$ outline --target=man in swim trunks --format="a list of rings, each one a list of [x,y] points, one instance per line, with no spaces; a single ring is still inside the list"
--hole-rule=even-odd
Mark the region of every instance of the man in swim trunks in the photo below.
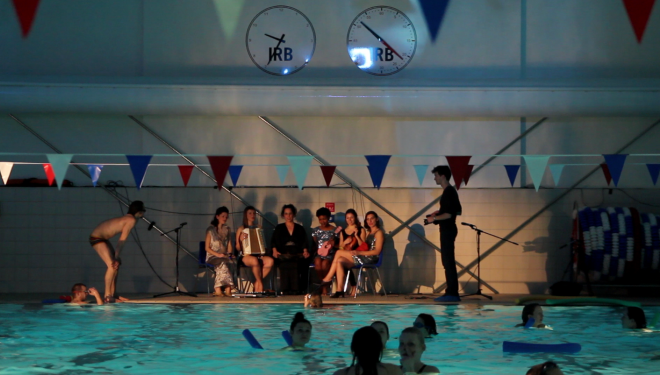
[[[105,302],[114,302],[115,298],[115,290],[118,271],[121,264],[120,254],[127,238],[139,218],[143,217],[146,211],[142,201],[133,201],[129,207],[128,213],[123,216],[107,220],[98,225],[90,234],[89,241],[91,245],[96,251],[107,266],[107,270],[105,276]],[[113,249],[109,239],[121,233],[116,250]],[[122,297],[116,297],[121,301],[126,300]]]

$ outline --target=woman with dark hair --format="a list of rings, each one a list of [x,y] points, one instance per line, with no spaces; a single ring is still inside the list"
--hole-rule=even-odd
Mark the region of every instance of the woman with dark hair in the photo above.
[[[374,328],[380,334],[383,346],[383,350],[386,350],[386,346],[387,342],[389,339],[389,328],[387,324],[385,322],[381,321],[374,321],[370,326]]]
[[[305,345],[310,341],[312,332],[312,324],[305,318],[303,313],[299,312],[295,314],[295,315],[290,326],[289,332],[291,336],[293,344],[283,349],[304,350],[312,350],[309,348],[305,348]]]
[[[269,273],[273,267],[274,261],[272,257],[265,255],[260,256],[248,255],[244,255],[241,260],[245,266],[251,268],[255,278],[254,289],[255,292],[263,292],[263,280]],[[250,205],[244,209],[243,216],[242,226],[238,228],[236,235],[236,250],[242,253],[242,240],[246,239],[248,235],[242,231],[248,228],[261,228],[256,221],[256,209]]]
[[[335,251],[335,246],[337,242],[336,233],[337,229],[342,229],[329,224],[331,213],[328,208],[322,207],[315,212],[319,222],[319,226],[313,230],[312,237],[317,249],[317,253],[314,259],[315,270],[319,279],[322,280],[327,274],[331,266]],[[327,286],[323,286],[321,289],[321,294],[327,294]]]
[[[351,345],[351,350],[353,354],[353,360],[351,365],[347,368],[336,371],[334,375],[396,375],[403,374],[401,370],[398,366],[391,364],[381,363],[383,348],[380,335],[373,327],[367,326],[359,329],[354,333]]]
[[[431,314],[420,313],[416,319],[413,324],[413,327],[417,328],[423,333],[425,338],[429,338],[433,336],[430,335],[436,335],[438,334],[435,320]]]
[[[522,323],[515,326],[518,327],[522,326],[525,327],[530,319],[534,319],[534,323],[531,327],[538,328],[546,328],[546,326],[543,322],[543,310],[541,306],[537,303],[532,303],[524,306],[522,313]]]
[[[234,284],[233,277],[233,272],[235,265],[233,249],[230,239],[231,235],[231,228],[225,224],[227,223],[229,212],[225,206],[217,208],[214,218],[206,231],[205,243],[206,257],[206,263],[212,264],[215,269],[215,280],[214,287],[215,291],[214,296],[223,296],[232,297],[231,290]]]
[[[380,227],[378,216],[373,210],[366,214],[365,223],[368,234],[365,241],[369,247],[366,251],[348,250],[337,250],[331,269],[323,280],[321,285],[330,285],[333,276],[337,275],[337,280],[340,285],[344,283],[346,270],[360,264],[374,264],[378,262],[381,251],[382,252],[384,241],[384,235]],[[345,297],[345,290],[334,294],[331,298]]]
[[[636,329],[642,329],[647,328],[647,323],[646,318],[644,312],[641,308],[637,307],[627,307],[621,319],[623,328]]]
[[[298,294],[303,291],[306,286],[305,280],[308,272],[310,254],[308,250],[307,235],[304,229],[301,225],[294,222],[297,211],[296,207],[290,203],[282,207],[281,216],[285,219],[284,223],[278,224],[275,228],[271,241],[273,256],[277,259],[280,272],[280,287],[282,291],[294,294]]]

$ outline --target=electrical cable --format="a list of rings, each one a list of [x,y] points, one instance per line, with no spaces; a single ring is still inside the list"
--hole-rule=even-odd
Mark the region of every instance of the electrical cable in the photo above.
[[[653,207],[660,207],[660,205],[652,204],[643,202],[635,198],[625,191],[621,189],[617,189],[613,191],[617,191],[620,192],[627,196],[634,201],[641,204]]]

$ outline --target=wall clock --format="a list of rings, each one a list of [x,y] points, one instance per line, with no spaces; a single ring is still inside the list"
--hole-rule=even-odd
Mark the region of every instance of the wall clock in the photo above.
[[[255,65],[265,72],[274,75],[290,75],[302,69],[310,62],[316,46],[316,36],[313,26],[307,17],[295,8],[284,6],[273,6],[258,13],[250,23],[246,35],[246,45],[248,54]]]
[[[365,10],[354,19],[349,28],[347,36],[347,42],[348,54],[357,67],[370,74],[382,76],[394,74],[402,70],[412,59],[416,50],[417,38],[414,26],[408,17],[400,11],[394,8],[386,6],[376,6]]]

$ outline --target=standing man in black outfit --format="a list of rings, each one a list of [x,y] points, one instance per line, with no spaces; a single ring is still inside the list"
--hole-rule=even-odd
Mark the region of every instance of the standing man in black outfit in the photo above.
[[[443,193],[440,200],[440,210],[435,212],[427,217],[429,222],[439,225],[440,235],[441,258],[445,272],[447,287],[444,295],[433,300],[437,302],[459,302],[460,298],[458,292],[458,279],[455,258],[455,240],[457,235],[456,216],[461,215],[462,209],[456,189],[448,183],[451,177],[451,169],[447,166],[436,166],[432,171],[436,184],[440,185],[443,189]]]

